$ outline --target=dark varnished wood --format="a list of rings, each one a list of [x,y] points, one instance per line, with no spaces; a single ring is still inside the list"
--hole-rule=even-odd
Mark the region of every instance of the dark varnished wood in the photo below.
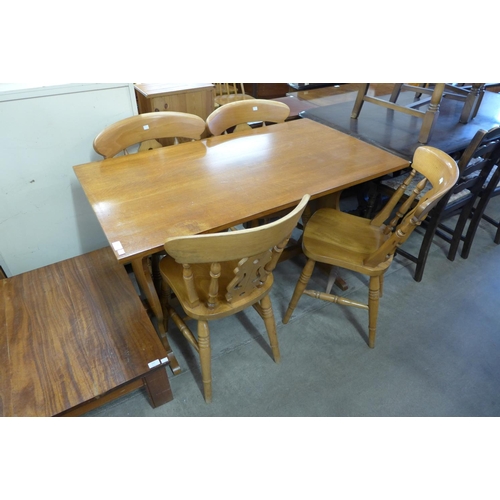
[[[124,263],[160,251],[167,237],[204,233],[224,229],[240,223],[256,219],[296,205],[306,191],[316,198],[406,167],[409,163],[396,156],[311,120],[296,120],[261,128],[202,140],[77,166],[74,170],[91,204],[110,243],[119,242],[123,252],[115,250],[116,257]]]
[[[422,120],[405,114],[396,112],[368,102],[364,104],[362,114],[356,119],[350,119],[353,106],[352,100],[342,103],[319,107],[303,112],[302,116],[312,119],[341,131],[407,159],[411,159],[416,148],[420,145],[418,141]],[[464,106],[463,102],[447,99],[443,99],[440,105],[439,112],[427,144],[442,150],[449,154],[454,154],[464,150],[470,142],[477,131],[481,128],[487,130],[500,123],[500,95],[486,90],[476,116],[465,124],[459,122]],[[414,99],[414,92],[403,92],[397,102],[403,104],[408,104]]]
[[[109,247],[0,281],[0,414],[4,416],[51,416],[61,414],[79,414],[145,384],[152,397],[153,405],[163,404],[173,398],[166,376],[152,374],[156,371],[165,372],[165,364],[150,370],[147,363],[167,356],[125,270],[117,261]]]

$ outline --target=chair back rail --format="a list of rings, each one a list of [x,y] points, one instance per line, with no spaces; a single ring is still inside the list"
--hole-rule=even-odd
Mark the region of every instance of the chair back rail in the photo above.
[[[239,101],[226,104],[218,108],[210,114],[207,120],[207,125],[211,134],[216,136],[225,133],[230,128],[249,123],[261,122],[264,126],[268,123],[282,123],[287,119],[290,113],[290,108],[285,104],[281,102],[262,99],[255,99],[248,101]]]
[[[229,280],[225,286],[225,300],[230,303],[235,296],[240,299],[265,283],[269,274],[273,271],[288,240],[303,212],[310,197],[305,195],[297,207],[284,217],[274,222],[254,228],[222,233],[169,238],[165,243],[165,250],[176,262],[183,265],[183,276],[187,296],[192,307],[200,303],[200,289],[204,289],[203,295],[208,298],[205,305],[212,310],[217,306],[216,298],[219,294],[219,279],[222,273],[227,274],[227,266],[231,267]],[[197,264],[207,264],[205,276],[195,275],[191,267]]]
[[[127,148],[146,141],[155,141],[166,138],[199,140],[206,129],[206,125],[203,119],[194,114],[169,111],[155,112],[141,114],[120,120],[104,129],[95,139],[93,145],[96,152],[106,158],[112,157],[123,151],[127,153]],[[163,147],[158,142],[154,147]]]
[[[406,241],[415,228],[420,224],[439,201],[456,183],[459,176],[459,172],[456,162],[447,154],[435,148],[427,146],[420,146],[415,152],[412,165],[412,171],[409,176],[403,183],[407,186],[417,171],[425,178],[420,181],[410,197],[408,197],[385,229],[386,234],[390,234],[386,241],[364,261],[367,266],[374,267],[391,257],[399,246]],[[397,189],[386,205],[392,209],[399,201],[405,189],[404,185],[401,189]],[[372,225],[381,225],[390,215],[385,207],[375,217],[372,221]],[[424,193],[420,194],[428,181],[433,188]]]

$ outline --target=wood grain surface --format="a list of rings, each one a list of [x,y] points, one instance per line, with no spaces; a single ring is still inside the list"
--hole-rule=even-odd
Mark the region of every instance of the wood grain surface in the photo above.
[[[0,281],[0,414],[4,416],[52,416],[103,395],[109,391],[149,373],[148,362],[166,357],[166,353],[123,266],[118,263],[110,249],[106,248]]]

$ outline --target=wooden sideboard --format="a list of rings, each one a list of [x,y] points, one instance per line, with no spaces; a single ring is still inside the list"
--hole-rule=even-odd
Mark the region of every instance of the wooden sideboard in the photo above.
[[[141,83],[135,84],[135,88],[139,113],[166,111],[174,111],[191,113],[201,117],[205,120],[214,109],[214,101],[215,89],[212,83]]]

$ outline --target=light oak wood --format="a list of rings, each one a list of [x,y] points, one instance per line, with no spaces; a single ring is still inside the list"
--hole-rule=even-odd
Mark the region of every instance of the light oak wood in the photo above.
[[[409,162],[352,137],[310,120],[303,119],[167,147],[75,166],[74,170],[118,260],[124,263],[131,262],[138,281],[158,322],[158,327],[166,349],[171,353],[164,328],[163,313],[145,258],[163,250],[166,239],[171,237],[215,232],[295,206],[306,191],[313,198],[318,198],[407,167]],[[174,363],[172,353],[169,362]]]
[[[206,125],[201,118],[193,114],[177,112],[152,112],[138,115],[123,119],[107,127],[97,135],[93,143],[94,150],[105,158],[111,158],[122,152],[128,153],[127,148],[137,144],[142,143],[139,151],[159,148],[163,145],[156,140],[170,138],[177,142],[181,139],[199,140],[204,132]]]
[[[160,263],[161,275],[167,285],[164,296],[166,300],[170,295],[170,289],[174,292],[187,316],[198,321],[198,340],[168,302],[165,304],[166,318],[171,317],[188,340],[199,353],[206,402],[211,402],[212,395],[209,321],[225,318],[253,305],[264,321],[275,361],[280,362],[280,356],[273,311],[269,295],[273,282],[273,272],[281,253],[309,200],[309,195],[305,195],[297,207],[287,215],[275,222],[256,228],[224,233],[169,238],[165,243],[166,256]]]
[[[150,112],[173,111],[195,114],[205,120],[214,109],[215,86],[211,83],[140,83],[135,85],[138,107],[141,114]]]
[[[216,136],[225,133],[231,128],[252,123],[257,123],[261,122],[265,127],[266,123],[282,123],[287,119],[290,113],[290,109],[286,104],[275,101],[260,99],[255,99],[251,101],[242,101],[226,104],[218,108],[207,118],[206,123],[211,134]]]
[[[315,199],[407,167],[410,162],[312,120],[303,119],[237,133],[209,138],[145,152],[75,166],[74,170],[110,243],[119,242],[114,254],[123,263],[161,251],[167,237],[213,232],[294,206],[306,191]],[[168,213],[168,221],[160,217],[158,213]],[[249,191],[259,194],[249,200]]]
[[[216,108],[220,106],[239,101],[249,100],[253,100],[255,98],[245,92],[245,88],[243,83],[215,83],[215,90],[214,107]]]
[[[0,281],[0,416],[37,416],[78,415],[137,388],[146,386],[154,407],[171,400],[172,396],[164,362],[167,354],[160,341],[130,279],[122,265],[117,262],[109,247]],[[149,363],[157,360],[159,365],[150,368]]]
[[[395,251],[409,236],[438,202],[456,183],[459,172],[455,161],[443,152],[434,148],[421,146],[417,149],[413,159],[411,175],[389,200],[386,205],[372,220],[345,213],[333,208],[326,208],[316,211],[306,225],[303,237],[303,250],[308,260],[299,279],[282,322],[288,323],[302,294],[342,305],[366,309],[369,314],[369,328],[368,343],[370,347],[374,347],[379,303],[379,298],[382,294],[383,277],[392,262]],[[362,303],[327,293],[306,289],[308,283],[317,262],[348,269],[370,277],[368,303]],[[400,204],[406,188],[416,171],[421,173],[424,178],[415,189],[413,193]],[[422,191],[428,181],[433,187],[424,194]]]

